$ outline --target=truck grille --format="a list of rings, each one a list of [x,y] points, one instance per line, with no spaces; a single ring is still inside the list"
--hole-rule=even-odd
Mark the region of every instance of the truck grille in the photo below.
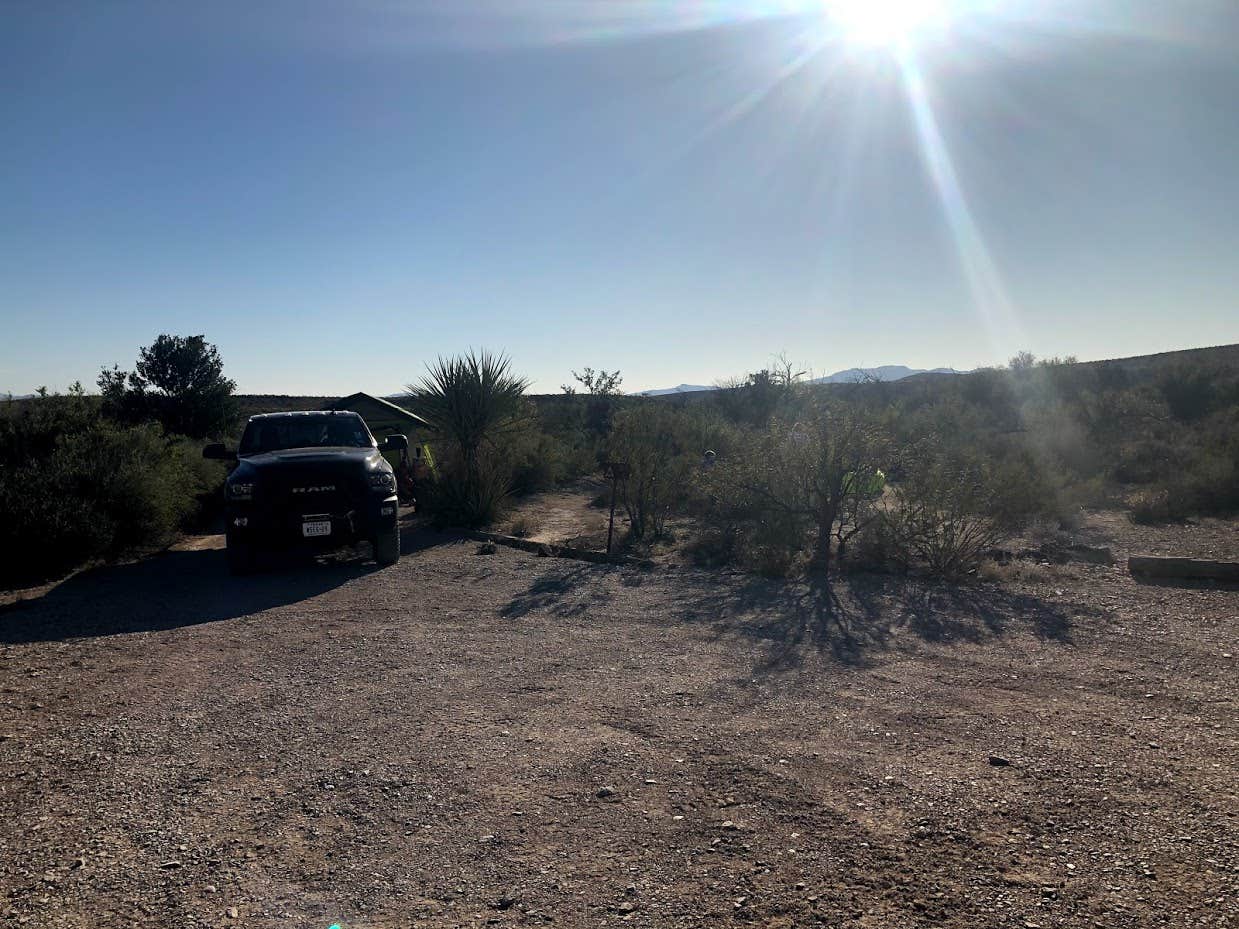
[[[364,499],[365,486],[360,478],[351,474],[334,474],[324,475],[320,469],[308,474],[283,473],[270,483],[262,485],[261,498],[273,509],[294,515],[304,512],[342,514],[355,509],[360,506]]]

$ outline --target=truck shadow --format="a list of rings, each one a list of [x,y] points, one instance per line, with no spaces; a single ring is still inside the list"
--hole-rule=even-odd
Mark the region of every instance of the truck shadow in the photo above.
[[[241,577],[229,576],[223,550],[173,551],[128,564],[100,567],[75,574],[43,594],[0,607],[0,644],[14,644],[159,631],[231,619],[308,600],[357,579],[384,570],[401,571],[401,564],[381,569],[372,559],[367,545],[319,556],[279,555],[270,557],[256,573]],[[404,534],[402,549],[404,555],[456,540],[451,534],[416,530]]]

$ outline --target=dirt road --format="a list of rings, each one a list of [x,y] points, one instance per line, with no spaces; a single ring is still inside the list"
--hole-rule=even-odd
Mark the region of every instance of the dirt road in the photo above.
[[[661,569],[647,573],[542,558],[440,536],[414,536],[399,566],[290,564],[244,580],[227,578],[220,551],[193,550],[77,576],[38,599],[0,612],[0,922],[41,927],[232,926],[380,927],[493,925],[1106,927],[1239,925],[1238,695],[1239,593],[1139,586],[1112,567],[1072,566],[1035,587],[952,590],[871,578],[830,592],[734,576]]]

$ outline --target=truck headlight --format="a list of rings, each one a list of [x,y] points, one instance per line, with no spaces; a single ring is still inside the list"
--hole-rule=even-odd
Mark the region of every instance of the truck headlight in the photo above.
[[[227,485],[229,498],[235,500],[248,500],[252,499],[255,485],[252,483],[231,483]]]
[[[369,483],[372,490],[385,492],[389,492],[394,490],[396,486],[396,481],[393,473],[388,471],[377,471],[369,474]]]

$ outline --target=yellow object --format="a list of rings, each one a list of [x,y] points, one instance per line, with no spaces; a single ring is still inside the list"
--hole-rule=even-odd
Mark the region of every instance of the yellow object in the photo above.
[[[877,468],[867,479],[854,472],[849,472],[844,479],[844,493],[856,492],[862,496],[869,498],[875,498],[881,495],[885,487],[886,479],[884,472]]]
[[[431,475],[436,480],[438,479],[437,468],[432,454],[428,444],[422,444],[422,456]]]

